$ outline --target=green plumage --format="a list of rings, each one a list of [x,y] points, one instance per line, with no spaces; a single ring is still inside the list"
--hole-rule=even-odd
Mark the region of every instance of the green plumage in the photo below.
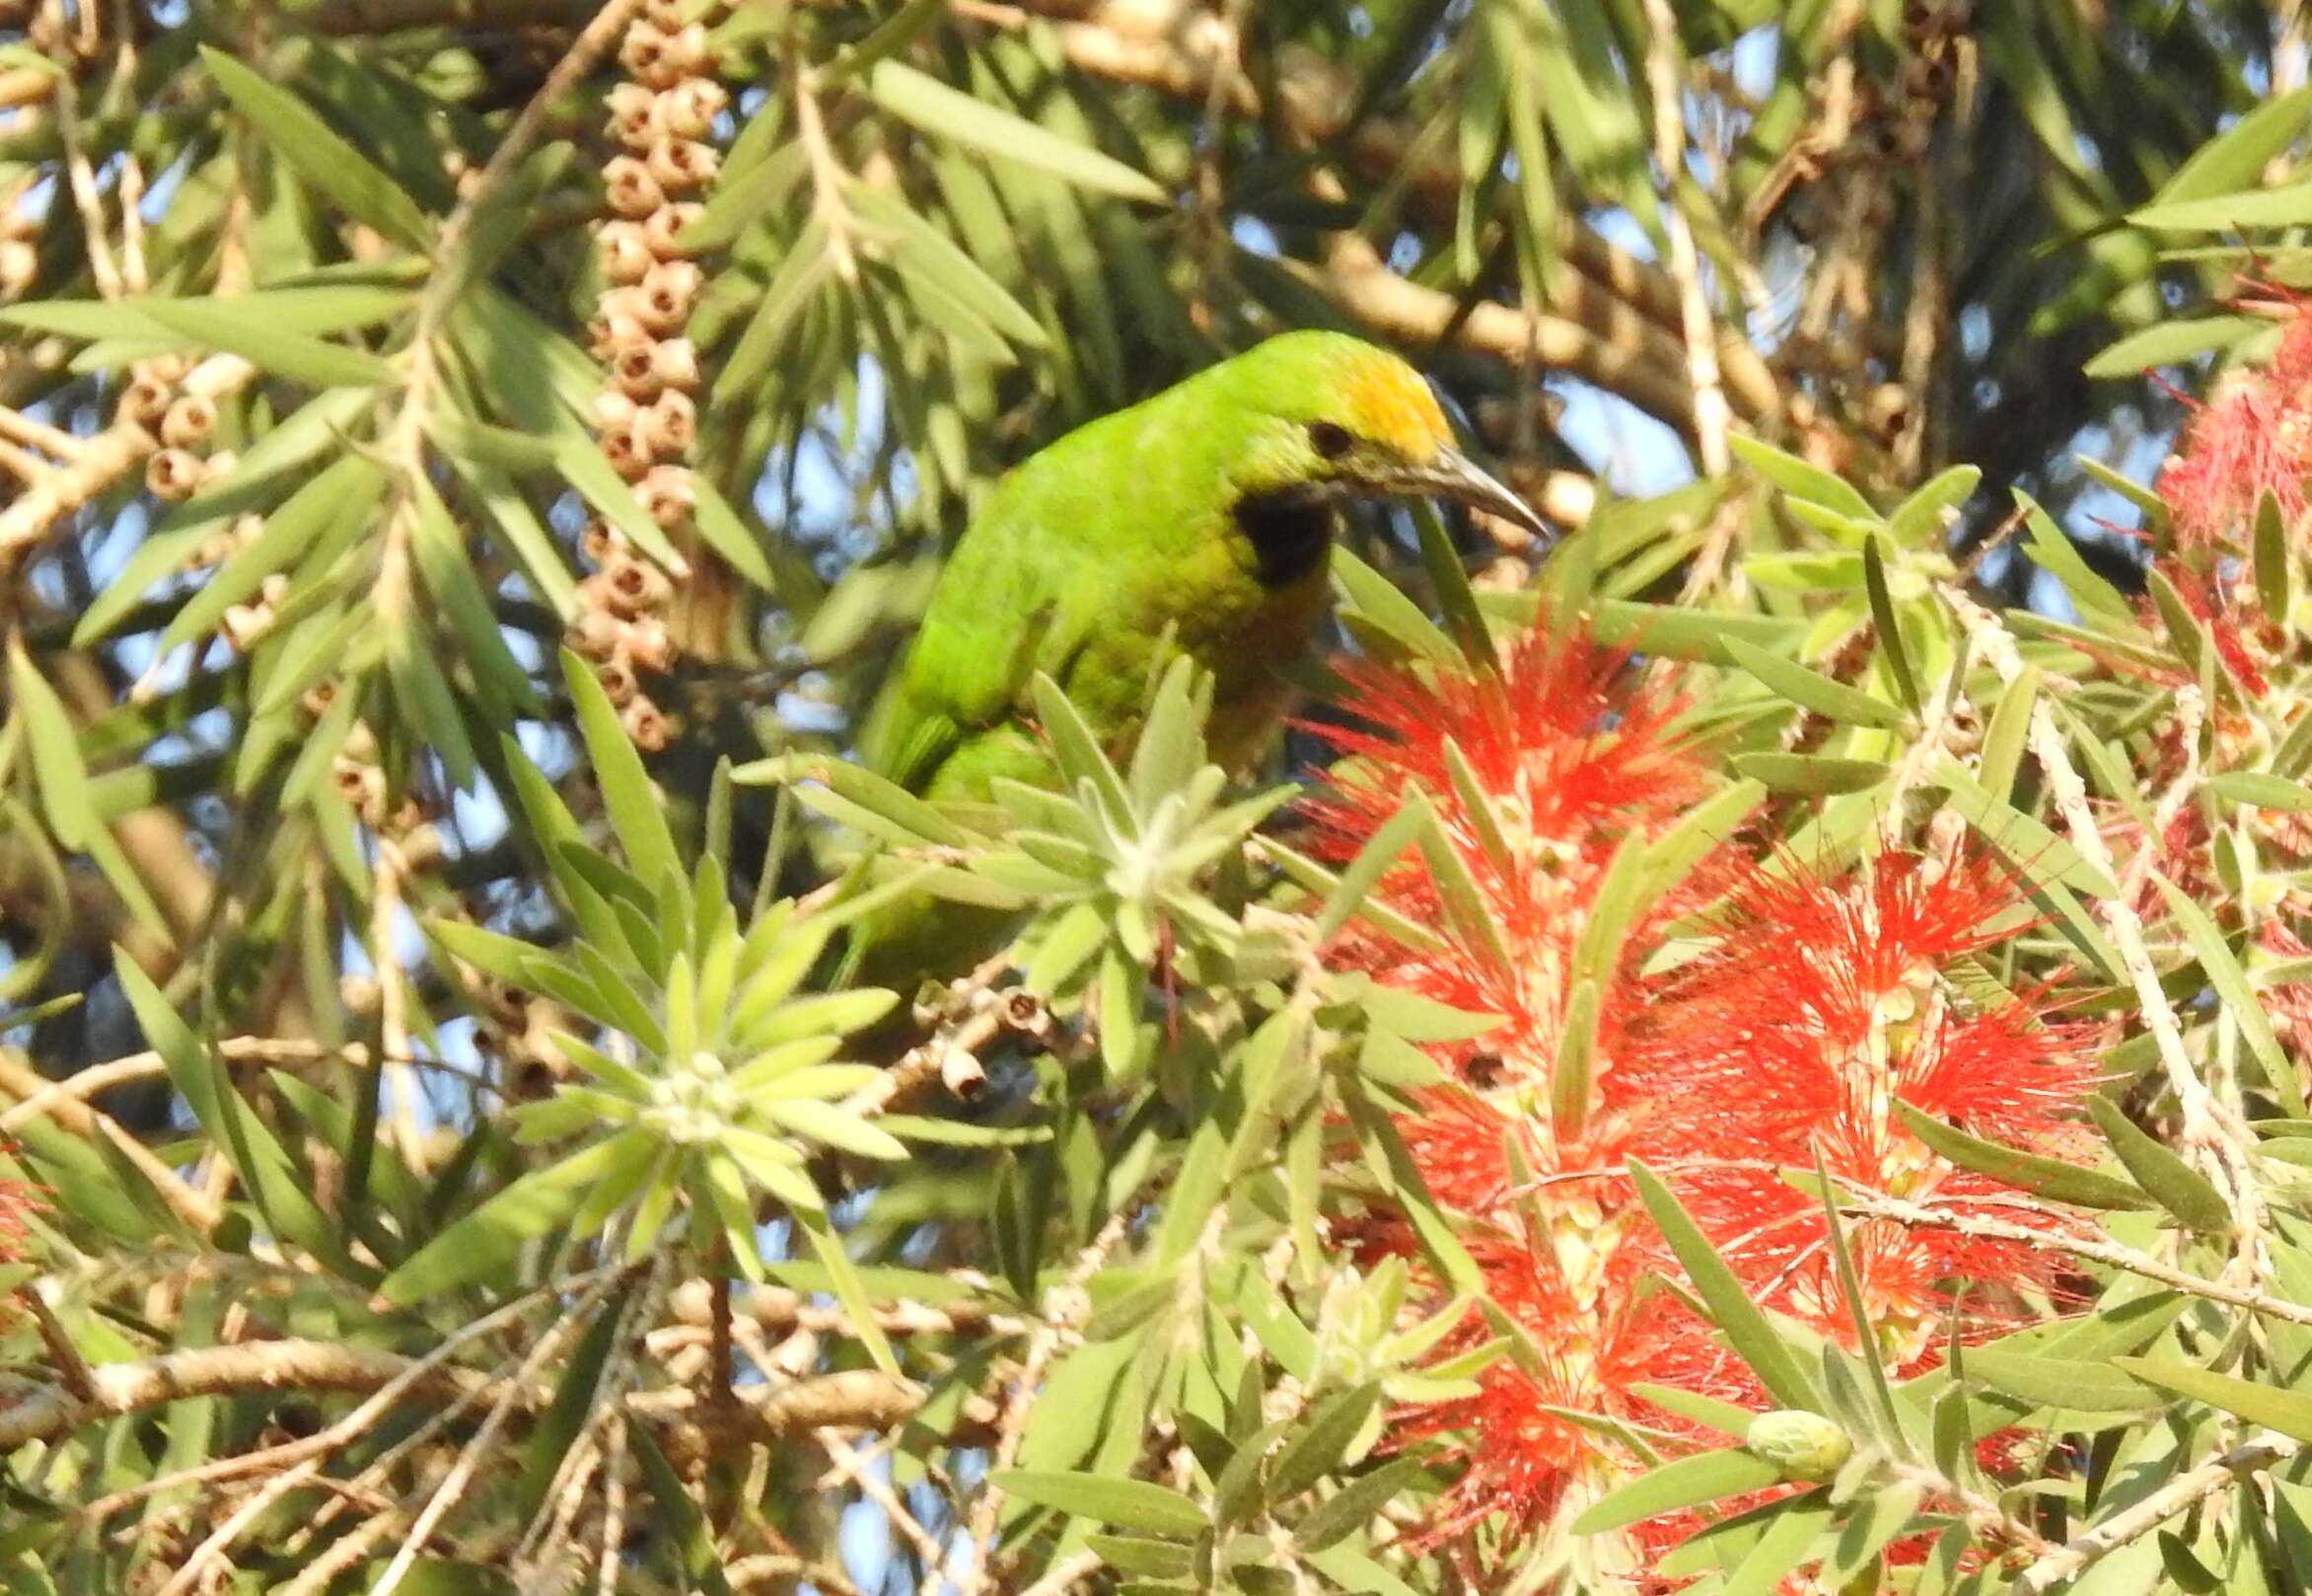
[[[1048,672],[1111,745],[1127,742],[1167,636],[1215,679],[1209,741],[1214,760],[1237,768],[1256,759],[1279,722],[1290,670],[1306,653],[1324,609],[1334,508],[1347,497],[1394,492],[1440,492],[1530,519],[1530,512],[1451,452],[1443,418],[1421,378],[1396,356],[1345,334],[1301,331],[1275,337],[1129,408],[1087,424],[1050,445],[1003,477],[953,551],[905,661],[869,719],[862,740],[865,761],[880,773],[930,799],[985,801],[995,777],[1048,781],[1048,766],[1029,718],[1032,676]],[[895,938],[916,949],[923,910],[878,916],[853,943],[877,945],[876,968],[899,963]]]

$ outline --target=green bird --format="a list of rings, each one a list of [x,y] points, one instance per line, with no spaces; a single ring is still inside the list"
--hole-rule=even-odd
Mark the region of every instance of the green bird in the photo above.
[[[1050,675],[1103,737],[1124,740],[1137,716],[1166,637],[1214,678],[1209,747],[1215,762],[1241,770],[1261,754],[1282,718],[1291,669],[1307,655],[1323,614],[1337,507],[1356,498],[1432,496],[1455,500],[1547,532],[1526,503],[1457,451],[1445,416],[1424,379],[1401,357],[1347,334],[1305,330],[1277,335],[1136,405],[1082,425],[1004,475],[954,549],[905,660],[863,729],[862,754],[875,771],[931,800],[986,801],[996,777],[1048,784],[1048,762],[1031,719],[1030,683],[1038,670]],[[900,930],[921,913],[873,917],[854,939],[850,964],[871,943],[878,968],[919,937]]]

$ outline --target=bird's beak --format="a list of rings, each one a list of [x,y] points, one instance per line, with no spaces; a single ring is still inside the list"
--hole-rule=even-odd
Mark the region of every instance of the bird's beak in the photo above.
[[[1547,540],[1552,530],[1524,500],[1466,457],[1446,448],[1429,464],[1408,468],[1394,487],[1403,492],[1446,499],[1506,519]]]

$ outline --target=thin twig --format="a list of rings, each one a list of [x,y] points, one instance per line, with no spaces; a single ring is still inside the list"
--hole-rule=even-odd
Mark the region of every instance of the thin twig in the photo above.
[[[1664,189],[1660,210],[1672,276],[1678,285],[1689,380],[1693,391],[1693,423],[1701,472],[1708,476],[1721,475],[1731,465],[1728,443],[1731,412],[1720,378],[1717,326],[1702,284],[1698,256],[1691,229],[1678,198],[1686,161],[1685,102],[1674,57],[1680,28],[1667,0],[1644,0],[1649,36],[1643,66],[1653,106],[1655,156]]]
[[[2161,1524],[2240,1481],[2294,1458],[2300,1449],[2294,1439],[2268,1434],[2235,1446],[2170,1482],[2148,1495],[2078,1534],[2061,1547],[2041,1557],[2018,1574],[2010,1587],[2011,1596],[2039,1596],[2076,1575],[2103,1557],[2153,1532]]]

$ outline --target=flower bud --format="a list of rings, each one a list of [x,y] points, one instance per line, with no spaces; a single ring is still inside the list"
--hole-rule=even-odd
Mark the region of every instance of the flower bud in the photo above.
[[[626,545],[624,538],[605,523],[592,520],[584,529],[581,536],[581,550],[590,561],[599,568],[624,553]]]
[[[1801,1410],[1770,1411],[1751,1420],[1743,1445],[1753,1454],[1774,1465],[1786,1480],[1820,1484],[1834,1478],[1852,1454],[1852,1441],[1842,1427],[1828,1417]]]
[[[621,42],[618,57],[627,74],[641,85],[660,90],[678,80],[682,74],[670,68],[667,61],[668,33],[646,19],[637,19],[628,26]]]
[[[203,459],[202,475],[202,487],[209,487],[230,478],[240,465],[238,453],[228,450],[218,450],[210,453]]]
[[[639,413],[640,408],[633,399],[616,389],[601,391],[594,399],[597,426],[602,427],[633,423]]]

